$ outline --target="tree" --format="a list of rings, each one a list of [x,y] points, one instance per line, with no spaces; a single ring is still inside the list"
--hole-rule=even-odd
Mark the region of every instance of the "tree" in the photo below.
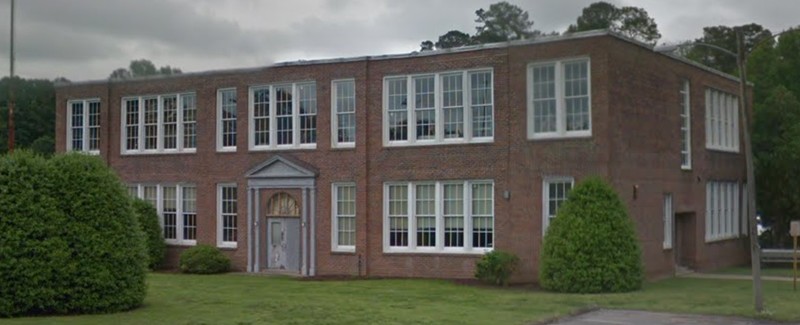
[[[421,42],[420,47],[420,51],[432,51],[434,48],[434,44],[432,41],[428,40]]]
[[[16,105],[15,114],[15,148],[29,148],[40,154],[47,155],[54,153],[54,147],[52,138],[55,133],[55,92],[53,82],[43,79],[23,79],[15,76],[15,101]],[[8,87],[10,79],[6,77],[0,80],[0,153],[6,153],[8,146],[8,129],[7,124],[8,108]]]
[[[720,47],[736,53],[737,49],[736,33],[736,29],[740,28],[744,35],[744,46],[747,54],[754,48],[752,47],[763,39],[772,38],[772,33],[767,29],[765,29],[760,25],[753,23],[736,27],[720,26],[703,27],[703,37],[693,40],[696,42],[708,44]],[[685,56],[689,59],[726,73],[738,75],[737,68],[736,58],[733,56],[715,49],[703,46],[695,46],[686,51]]]
[[[503,1],[490,5],[489,10],[479,9],[475,12],[478,17],[475,22],[481,24],[476,29],[476,34],[474,37],[475,43],[489,43],[530,38],[536,35],[532,29],[534,22],[529,19],[528,12],[515,5]]]
[[[661,37],[656,23],[643,8],[628,6],[619,8],[612,4],[602,1],[593,4],[583,9],[582,15],[577,18],[576,24],[570,25],[567,32],[572,32],[585,31],[599,29],[608,29],[639,41],[654,45]]]
[[[168,65],[158,68],[150,61],[146,59],[140,59],[138,60],[132,60],[129,65],[129,69],[121,68],[115,69],[109,76],[110,79],[126,79],[149,76],[160,75],[170,75],[183,73],[179,68],[174,68]]]
[[[472,38],[469,34],[456,30],[452,30],[443,35],[439,36],[438,40],[435,44],[437,49],[444,49],[465,46],[474,44]]]

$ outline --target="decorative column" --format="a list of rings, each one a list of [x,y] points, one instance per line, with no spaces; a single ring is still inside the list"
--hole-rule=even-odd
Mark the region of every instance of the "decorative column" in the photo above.
[[[301,274],[307,277],[308,273],[308,266],[307,262],[308,250],[307,240],[308,234],[307,235],[308,229],[307,225],[308,223],[308,189],[304,187],[302,190],[302,209],[301,216],[302,214],[301,227]]]
[[[316,236],[315,232],[316,214],[316,194],[315,196],[316,188],[313,186],[307,190],[311,191],[310,192],[310,256],[310,265],[309,276],[315,276],[316,246],[315,240]]]
[[[248,185],[247,192],[247,272],[254,272],[253,267],[253,260],[252,256],[253,250],[253,206],[252,202],[253,198],[253,188]]]

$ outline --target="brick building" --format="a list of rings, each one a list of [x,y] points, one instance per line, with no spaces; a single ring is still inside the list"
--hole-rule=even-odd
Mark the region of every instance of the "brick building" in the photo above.
[[[184,248],[198,244],[216,245],[232,258],[234,269],[256,272],[273,269],[304,275],[346,275],[472,278],[476,259],[494,248],[513,252],[522,259],[516,281],[536,281],[539,250],[547,224],[575,182],[594,174],[611,181],[634,219],[648,277],[668,276],[679,266],[702,270],[742,263],[749,257],[743,214],[745,171],[738,121],[737,78],[655,51],[644,45],[609,32],[595,31],[568,35],[419,53],[283,63],[261,68],[215,71],[121,81],[89,81],[57,86],[57,152],[78,150],[100,155],[118,173],[133,194],[154,203],[161,216],[171,266]]]

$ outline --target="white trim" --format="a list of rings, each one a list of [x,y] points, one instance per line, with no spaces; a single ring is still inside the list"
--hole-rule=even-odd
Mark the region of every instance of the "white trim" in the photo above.
[[[357,100],[357,91],[354,77],[347,79],[337,79],[331,81],[331,110],[331,148],[354,148],[356,144],[357,134],[358,129],[356,125],[355,132],[356,132],[354,141],[350,142],[338,142],[338,132],[339,128],[338,123],[338,115],[339,115],[337,103],[338,95],[338,85],[345,83],[352,83],[353,87],[353,95],[354,99],[353,114],[355,119],[358,105]]]
[[[239,226],[238,220],[239,198],[238,187],[236,183],[218,183],[216,187],[217,189],[217,202],[216,233],[216,241],[217,247],[224,248],[237,248],[238,244],[238,241],[241,237],[238,230]],[[224,241],[224,217],[222,209],[223,201],[223,192],[225,188],[233,188],[236,193],[236,203],[237,209],[236,213],[237,225],[237,241]]]
[[[682,111],[680,115],[681,117],[681,133],[685,132],[685,141],[685,146],[680,148],[681,160],[681,170],[692,170],[692,148],[693,150],[691,131],[691,88],[690,81],[687,79],[682,81],[681,90],[679,93],[681,96],[682,106],[681,104]],[[685,162],[683,160],[683,155],[685,154],[687,158]],[[682,133],[680,137],[684,136]]]
[[[120,155],[126,155],[149,154],[191,154],[196,153],[196,138],[195,138],[195,148],[185,148],[183,139],[184,131],[183,101],[186,96],[194,96],[195,108],[195,128],[197,124],[197,106],[196,93],[192,91],[180,92],[154,95],[128,96],[122,97],[120,103]],[[164,110],[163,104],[164,98],[175,97],[176,113],[176,132],[175,134],[176,148],[164,148],[164,122],[163,118]],[[157,143],[155,149],[145,149],[146,138],[144,133],[145,129],[144,120],[145,115],[144,106],[144,101],[148,99],[156,99],[157,129],[156,139]],[[137,117],[137,149],[127,149],[127,129],[126,125],[127,113],[127,101],[136,101],[138,106]],[[195,129],[195,137],[197,137],[197,133]]]
[[[493,143],[496,130],[495,116],[496,106],[494,98],[495,82],[494,70],[492,67],[463,70],[456,70],[414,74],[384,76],[382,83],[383,87],[382,96],[383,135],[382,133],[384,147],[424,146],[475,143]],[[443,135],[444,129],[442,90],[441,81],[442,76],[455,74],[462,73],[463,129],[463,136],[459,138],[451,138],[445,139]],[[471,96],[472,86],[470,76],[476,73],[489,73],[491,89],[490,100],[491,112],[491,130],[492,136],[480,137],[473,136],[472,127],[473,122]],[[433,139],[417,139],[416,128],[415,88],[413,82],[417,78],[427,76],[434,77],[434,109],[436,118],[435,125],[435,135]],[[406,79],[406,105],[405,109],[406,115],[406,140],[390,140],[388,82],[392,80],[401,80]]]
[[[540,61],[529,63],[526,70],[527,118],[527,136],[528,140],[550,139],[579,138],[592,137],[592,68],[590,56],[581,56],[554,60]],[[570,63],[575,63],[577,62],[585,62],[587,70],[587,85],[588,130],[566,131],[566,107],[564,89],[564,65]],[[533,69],[541,66],[552,66],[554,70],[554,93],[556,104],[556,130],[553,132],[535,132],[533,120],[534,116],[533,97]]]
[[[75,99],[67,101],[66,110],[66,151],[79,151],[88,153],[94,155],[98,155],[100,152],[100,134],[102,109],[101,98],[88,98],[86,99]],[[73,115],[72,106],[75,103],[82,103],[82,123],[81,127],[82,131],[81,148],[77,149],[73,148],[72,119]],[[90,128],[89,124],[90,120],[90,103],[98,103],[98,109],[97,126],[98,130],[98,148],[93,150],[90,149]]]
[[[313,79],[309,81],[287,82],[269,84],[253,85],[248,88],[248,151],[272,151],[306,149],[309,150],[316,149],[316,140],[318,140],[319,130],[319,106],[316,102],[317,109],[315,115],[317,118],[317,124],[315,130],[317,137],[313,143],[300,143],[301,139],[301,127],[299,86],[309,85],[314,86],[316,95],[316,83]],[[275,88],[289,86],[292,90],[292,144],[277,144],[277,129],[278,123],[276,103],[277,98]],[[256,145],[255,140],[254,91],[267,89],[269,93],[268,111],[269,125],[269,136],[268,144],[264,145]],[[317,98],[313,97],[314,101],[317,102]]]
[[[235,87],[230,87],[226,88],[221,88],[217,89],[216,96],[216,148],[217,152],[234,152],[238,149],[236,145],[232,146],[223,146],[223,136],[222,93],[229,91],[233,91],[234,95],[236,99],[237,115],[236,114],[237,127],[238,127],[238,121],[239,116],[238,111],[238,96],[237,91]],[[238,138],[238,128],[236,134]]]
[[[547,176],[543,177],[542,184],[542,236],[545,235],[550,223],[549,206],[549,185],[552,183],[570,183],[570,191],[575,185],[575,181],[573,177],[569,176]]]
[[[355,242],[351,245],[338,245],[338,224],[339,220],[338,215],[338,187],[352,187],[356,193],[356,184],[353,182],[342,182],[340,183],[332,183],[331,186],[331,252],[355,252]],[[358,214],[356,204],[353,218],[357,219]],[[357,196],[354,192],[354,202],[357,202]],[[356,236],[358,230],[354,229]],[[354,235],[354,241],[356,238]]]
[[[494,228],[495,220],[494,195],[495,185],[493,180],[465,180],[463,181],[426,181],[404,182],[385,182],[383,188],[383,225],[383,253],[390,253],[460,254],[483,254],[493,250],[496,242],[497,234]],[[472,185],[487,184],[491,186],[491,200],[493,221],[491,247],[473,247],[472,236],[472,214],[471,210],[472,202]],[[444,247],[444,214],[443,193],[445,184],[458,184],[463,186],[463,247]],[[434,185],[435,194],[436,242],[435,247],[417,247],[417,236],[416,193],[418,185]],[[389,196],[389,186],[397,186],[406,187],[407,199],[407,227],[408,241],[406,246],[390,246]]]
[[[663,230],[664,228],[662,248],[666,250],[673,248],[674,228],[674,214],[673,197],[671,193],[664,193],[663,214]]]

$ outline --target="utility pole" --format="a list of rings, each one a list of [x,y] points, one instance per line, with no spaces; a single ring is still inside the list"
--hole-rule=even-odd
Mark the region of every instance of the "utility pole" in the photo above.
[[[764,311],[761,275],[760,255],[761,251],[758,241],[755,192],[755,183],[753,153],[750,134],[749,111],[747,107],[748,102],[747,97],[746,78],[746,52],[743,34],[741,28],[736,28],[737,46],[737,63],[740,75],[740,94],[739,98],[740,114],[742,123],[745,148],[747,181],[747,214],[749,222],[749,234],[751,253],[751,267],[755,310],[760,313]]]
[[[10,70],[9,87],[8,110],[8,152],[11,153],[14,151],[15,136],[14,132],[15,128],[14,121],[14,107],[15,103],[14,84],[14,57],[15,53],[14,48],[14,38],[15,34],[14,30],[15,0],[11,0],[11,9],[10,13],[11,17],[10,22]]]

